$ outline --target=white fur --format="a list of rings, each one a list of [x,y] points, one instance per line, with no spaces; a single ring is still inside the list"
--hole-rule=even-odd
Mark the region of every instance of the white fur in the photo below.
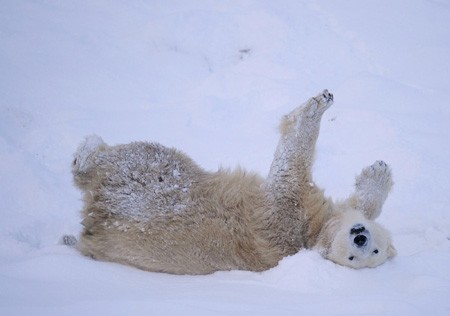
[[[333,203],[312,181],[311,170],[322,114],[333,104],[333,95],[325,90],[284,117],[280,126],[281,136],[267,180],[239,169],[234,171],[220,170],[215,173],[206,172],[184,154],[156,143],[136,143],[109,147],[97,136],[88,137],[75,154],[73,170],[75,184],[84,192],[83,231],[76,246],[83,254],[99,260],[119,262],[147,270],[180,274],[205,274],[220,270],[238,269],[260,271],[276,266],[283,257],[294,254],[303,248],[316,249],[326,258],[340,264],[355,268],[378,266],[395,254],[389,233],[372,219],[378,217],[393,183],[390,168],[382,161],[364,169],[356,179],[355,192],[345,202]]]

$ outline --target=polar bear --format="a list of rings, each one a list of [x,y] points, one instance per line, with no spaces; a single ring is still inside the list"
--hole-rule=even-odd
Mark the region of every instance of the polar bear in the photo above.
[[[364,169],[356,179],[355,191],[346,201],[334,202],[313,182],[311,170],[322,114],[333,104],[333,95],[325,90],[282,118],[280,129],[281,136],[268,177],[264,180],[256,174],[237,169],[233,171],[222,170],[212,173],[204,170],[182,152],[154,143],[137,142],[125,145],[107,146],[99,136],[90,136],[78,147],[73,164],[74,183],[84,192],[83,229],[78,243],[74,237],[65,236],[64,243],[74,245],[82,254],[99,260],[117,262],[150,271],[178,274],[209,274],[219,270],[241,270],[262,271],[276,266],[283,257],[295,254],[301,249],[317,249],[325,259],[353,268],[376,267],[396,254],[389,232],[373,220],[377,218],[393,184],[391,170],[384,162],[379,161]]]

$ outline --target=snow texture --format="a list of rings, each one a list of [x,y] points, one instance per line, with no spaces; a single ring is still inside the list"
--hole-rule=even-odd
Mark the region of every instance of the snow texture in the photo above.
[[[99,170],[104,169],[106,183],[102,187],[102,195],[106,199],[105,203],[111,206],[110,211],[117,217],[136,222],[151,219],[155,212],[162,214],[168,212],[167,205],[171,206],[170,211],[180,212],[185,209],[184,201],[188,200],[189,190],[193,183],[193,172],[189,170],[183,170],[184,162],[177,159],[175,149],[167,148],[157,143],[136,142],[128,146],[120,146],[116,149],[107,149],[103,151],[98,151],[93,159]],[[119,170],[115,174],[109,170]]]
[[[444,0],[380,1],[335,0],[311,1],[122,1],[55,1],[4,0],[0,5],[0,213],[0,315],[410,315],[450,315],[450,167],[450,105],[446,96],[450,87],[450,4]],[[100,134],[107,144],[152,141],[182,150],[208,171],[239,164],[267,176],[279,136],[276,129],[282,116],[327,87],[334,95],[334,105],[323,116],[313,176],[316,184],[326,189],[326,194],[343,200],[352,192],[356,174],[377,160],[386,161],[392,168],[395,184],[378,221],[391,231],[398,257],[375,269],[354,270],[334,264],[313,251],[302,251],[281,261],[279,266],[262,273],[237,271],[220,272],[207,276],[177,276],[145,272],[123,265],[94,261],[59,243],[62,235],[80,233],[81,195],[72,182],[73,153],[86,135]],[[183,171],[173,169],[173,178]]]

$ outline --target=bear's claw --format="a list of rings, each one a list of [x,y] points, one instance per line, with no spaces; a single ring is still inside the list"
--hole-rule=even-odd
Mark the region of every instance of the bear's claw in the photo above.
[[[333,94],[329,93],[326,89],[319,94],[315,97],[310,98],[307,103],[302,108],[298,108],[301,110],[296,110],[299,114],[303,112],[306,117],[320,117],[333,103]]]
[[[322,113],[331,106],[334,100],[333,94],[331,93],[326,89],[322,91],[323,92],[316,96],[315,99],[319,104],[319,109],[320,109]]]
[[[369,167],[370,169],[371,174],[376,177],[382,177],[387,175],[390,176],[391,172],[391,171],[390,167],[384,162],[385,161],[379,160]]]
[[[333,101],[333,94],[328,92],[328,90],[326,89],[322,92],[322,96],[321,101],[327,103],[331,101]]]

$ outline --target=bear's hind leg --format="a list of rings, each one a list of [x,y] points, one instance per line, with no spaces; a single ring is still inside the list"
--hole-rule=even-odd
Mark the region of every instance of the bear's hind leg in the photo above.
[[[71,247],[76,247],[78,241],[77,240],[75,236],[71,235],[63,235],[60,240],[60,244],[65,245]]]
[[[72,171],[74,178],[74,182],[79,188],[84,189],[89,185],[91,178],[91,170],[94,164],[93,162],[93,158],[95,154],[98,150],[106,148],[106,144],[102,139],[102,138],[96,135],[92,135],[87,137],[79,146],[75,153],[72,167]]]

